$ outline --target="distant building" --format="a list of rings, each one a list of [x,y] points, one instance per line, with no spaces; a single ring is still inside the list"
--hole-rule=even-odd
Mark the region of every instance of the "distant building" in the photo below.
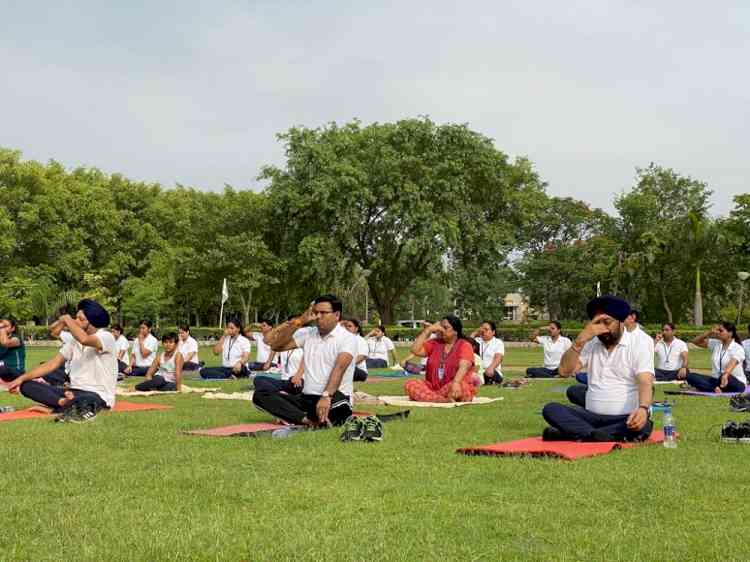
[[[510,293],[505,295],[504,300],[504,321],[518,323],[525,323],[528,321],[529,311],[528,299],[519,293]]]

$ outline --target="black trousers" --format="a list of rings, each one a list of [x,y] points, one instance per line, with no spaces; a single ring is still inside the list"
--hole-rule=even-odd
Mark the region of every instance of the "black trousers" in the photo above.
[[[198,370],[202,367],[199,363],[191,362],[187,362],[183,364],[183,371],[194,371]]]
[[[140,367],[134,366],[131,371],[132,372],[128,375],[131,376],[135,376],[142,377],[146,375],[147,374],[150,367]]]
[[[128,364],[118,359],[118,373],[126,374],[125,373],[125,371],[128,366]]]
[[[553,378],[558,376],[558,369],[549,369],[542,367],[536,367],[532,368],[527,368],[526,372],[526,376],[530,378]]]
[[[201,378],[206,379],[231,379],[233,376],[237,378],[246,378],[249,376],[249,372],[246,367],[243,365],[239,374],[234,374],[232,367],[216,367],[202,368],[200,371]]]
[[[176,391],[176,383],[166,381],[162,376],[156,374],[152,379],[143,381],[135,386],[135,390],[140,391],[150,391],[154,390],[159,391]]]
[[[65,384],[70,382],[69,376],[66,374],[65,369],[61,367],[42,377],[46,382],[52,385],[57,386],[63,386]]]
[[[688,384],[700,391],[705,392],[714,392],[720,383],[720,379],[693,373],[689,373],[686,380]],[[728,379],[728,385],[721,391],[726,392],[744,392],[747,386],[732,375],[730,375]]]
[[[292,395],[276,391],[256,389],[253,395],[253,402],[256,407],[280,419],[297,425],[302,424],[304,418],[315,422],[319,421],[317,417],[316,408],[317,404],[320,399],[319,395],[298,394]],[[329,421],[334,425],[341,425],[353,413],[348,397],[337,391],[331,397],[331,408],[328,415]]]
[[[647,439],[651,434],[653,427],[653,422],[649,419],[641,431],[631,431],[626,424],[629,415],[606,415],[593,413],[583,408],[555,403],[549,403],[542,409],[542,415],[549,425],[557,429],[571,440],[580,441],[587,441],[592,440],[592,434],[595,430],[611,441],[641,441]]]
[[[368,369],[388,368],[388,363],[386,360],[374,358],[366,358],[366,365]]]
[[[292,394],[300,394],[303,386],[297,387],[289,380],[281,380],[267,376],[256,376],[254,380],[254,392],[261,391],[261,392],[266,391],[276,392],[283,391]]]
[[[65,390],[62,388],[34,381],[26,381],[20,385],[20,391],[22,395],[36,402],[49,407],[56,411],[60,411],[59,401],[63,398]],[[107,407],[106,403],[97,393],[75,389],[68,389],[73,393],[74,397],[72,404],[78,407],[86,407],[96,411]]]
[[[22,373],[17,370],[13,368],[8,367],[5,365],[0,365],[0,377],[3,381],[8,382],[12,381],[24,373]]]
[[[660,381],[670,381],[677,380],[677,376],[680,370],[667,370],[655,368],[655,380]]]
[[[368,372],[358,367],[355,367],[355,369],[353,379],[354,382],[362,382],[366,381],[368,376]]]
[[[566,395],[570,402],[585,409],[586,394],[587,390],[587,385],[581,384],[574,384],[567,388]]]

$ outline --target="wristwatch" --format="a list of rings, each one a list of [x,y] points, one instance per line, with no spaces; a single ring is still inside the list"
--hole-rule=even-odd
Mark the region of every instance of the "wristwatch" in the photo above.
[[[646,412],[649,419],[651,416],[651,414],[650,407],[642,405],[639,405],[638,409],[644,409]]]
[[[330,398],[330,393],[327,391],[323,391],[322,395],[321,393],[321,398]]]

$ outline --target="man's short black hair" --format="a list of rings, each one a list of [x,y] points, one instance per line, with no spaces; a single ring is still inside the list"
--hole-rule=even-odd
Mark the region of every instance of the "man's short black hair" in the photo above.
[[[144,325],[150,329],[151,329],[153,324],[151,320],[145,319],[144,319],[140,321],[139,326],[142,325]]]
[[[667,326],[669,326],[672,331],[676,330],[675,329],[675,325],[671,322],[666,322],[662,325]]]
[[[181,331],[190,332],[190,326],[187,324],[183,324],[179,326],[179,330]]]
[[[497,329],[496,324],[494,321],[490,320],[485,320],[481,322],[483,323],[481,324],[488,324],[490,327],[493,333],[497,334]]]
[[[631,308],[629,315],[631,315],[635,317],[635,321],[638,323],[642,322],[641,321],[641,314],[639,310]]]
[[[562,330],[562,327],[560,322],[556,320],[551,320],[550,323],[556,326],[558,330]]]
[[[11,316],[7,316],[5,319],[7,320],[11,327],[15,330],[17,327],[17,321],[15,317]]]
[[[342,313],[343,309],[343,305],[340,299],[336,296],[332,294],[326,294],[319,296],[314,300],[314,304],[327,303],[331,303],[332,311]]]
[[[264,324],[264,323],[270,326],[272,326],[273,325],[272,320],[266,317],[263,317],[259,319],[258,323],[260,324]]]
[[[176,343],[178,340],[177,334],[174,332],[169,332],[165,334],[164,334],[161,339],[162,343],[164,343],[168,341],[171,341]]]
[[[121,325],[119,324],[113,324],[110,329],[112,331],[117,331],[121,334],[123,333],[123,329]]]

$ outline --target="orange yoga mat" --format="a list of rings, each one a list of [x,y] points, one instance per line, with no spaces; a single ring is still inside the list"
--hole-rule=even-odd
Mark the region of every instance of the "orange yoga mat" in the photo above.
[[[261,423],[239,424],[214,428],[185,431],[184,434],[217,437],[242,436],[254,436],[260,434],[267,433],[286,427],[291,427],[305,430],[306,426],[299,426],[260,422]],[[353,416],[365,417],[373,414],[366,412],[353,411]]]
[[[518,455],[552,457],[567,460],[573,460],[605,454],[618,449],[625,449],[643,445],[656,444],[664,441],[663,431],[653,431],[648,440],[640,443],[602,442],[548,441],[543,441],[541,437],[536,437],[488,445],[458,449],[457,453],[469,455],[504,456],[514,456]]]
[[[126,412],[152,410],[167,410],[172,409],[172,406],[150,403],[137,403],[122,401],[117,401],[112,412]],[[10,421],[23,419],[40,418],[49,417],[53,415],[33,410],[34,406],[19,411],[6,413],[0,413],[0,422]]]

